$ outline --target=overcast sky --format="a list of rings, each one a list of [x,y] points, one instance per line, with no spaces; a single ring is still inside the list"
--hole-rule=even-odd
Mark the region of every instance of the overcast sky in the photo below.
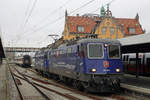
[[[75,15],[77,14],[82,15],[86,13],[94,13],[98,14],[100,13],[100,9],[99,9],[102,5],[106,5],[108,3],[113,0],[61,0],[0,0],[0,31],[5,46],[20,46],[25,47],[23,46],[30,47],[42,47],[53,42],[54,42],[52,38],[47,36],[50,34],[57,34],[61,37],[64,27],[64,23],[65,17],[64,19],[65,10],[67,10],[70,16],[71,15]],[[119,18],[134,18],[138,12],[140,18],[140,22],[142,26],[143,29],[146,29],[146,32],[150,32],[150,0],[114,0],[113,1],[110,5],[110,10],[111,10],[114,17]],[[82,6],[88,2],[91,2],[85,6]],[[80,9],[76,9],[79,8],[80,6]]]

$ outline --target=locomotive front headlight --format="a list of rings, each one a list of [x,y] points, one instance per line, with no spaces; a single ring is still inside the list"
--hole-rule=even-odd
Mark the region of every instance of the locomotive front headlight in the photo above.
[[[92,67],[91,72],[96,72],[96,70],[97,69],[93,68]]]
[[[109,46],[107,45],[109,44],[104,44],[105,47]]]
[[[120,72],[120,69],[116,69],[116,72]]]

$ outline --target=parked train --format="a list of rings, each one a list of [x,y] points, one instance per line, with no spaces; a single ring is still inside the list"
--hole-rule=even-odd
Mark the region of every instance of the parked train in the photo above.
[[[15,63],[18,65],[26,68],[31,67],[32,61],[32,59],[30,55],[23,55],[25,56],[21,57],[15,59]]]
[[[32,61],[31,56],[27,55],[24,55],[22,61],[22,66],[27,68],[30,67],[31,67]]]
[[[48,74],[50,77],[54,77],[56,79],[62,80],[66,83],[71,84],[75,87],[76,87],[80,89],[86,89],[87,91],[98,92],[113,92],[119,90],[120,90],[120,80],[123,74],[122,62],[120,50],[121,45],[119,41],[115,40],[101,39],[82,39],[80,40],[62,44],[56,48],[50,47],[52,48],[43,49],[35,53],[35,64],[34,69],[44,74]]]
[[[139,73],[141,75],[150,75],[150,53],[139,53],[138,58]],[[123,63],[124,71],[127,73],[135,74],[136,72],[136,54],[124,54],[122,58],[123,59]]]

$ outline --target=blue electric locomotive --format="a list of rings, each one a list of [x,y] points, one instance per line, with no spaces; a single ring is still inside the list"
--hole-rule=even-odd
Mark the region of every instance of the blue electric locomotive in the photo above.
[[[41,67],[44,68],[39,70],[41,70],[58,79],[65,81],[66,83],[70,83],[74,86],[80,89],[85,89],[89,91],[100,92],[110,92],[121,89],[120,88],[120,80],[123,73],[122,67],[122,63],[120,50],[120,46],[121,46],[120,42],[116,40],[102,39],[80,39],[82,40],[74,41],[70,41],[72,42],[62,44],[56,48],[50,48],[47,54],[47,59],[44,60],[47,62],[48,68],[44,71],[45,66]],[[35,69],[38,69],[39,66],[36,66]]]

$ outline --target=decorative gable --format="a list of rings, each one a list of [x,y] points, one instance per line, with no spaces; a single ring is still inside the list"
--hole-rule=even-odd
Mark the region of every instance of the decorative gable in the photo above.
[[[115,39],[122,38],[124,36],[122,31],[120,29],[115,22],[113,18],[109,17],[110,18],[104,18],[102,22],[98,23],[97,24],[95,28],[96,28],[94,33],[99,37],[97,38],[102,38]]]

